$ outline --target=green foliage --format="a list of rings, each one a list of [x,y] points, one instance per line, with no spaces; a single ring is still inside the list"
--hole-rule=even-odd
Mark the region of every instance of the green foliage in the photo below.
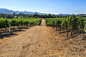
[[[52,21],[49,22],[45,25],[50,26],[54,26],[54,22]]]
[[[79,29],[82,28],[80,29],[84,28],[85,24],[85,19],[78,16],[73,15],[69,17],[69,25],[73,30],[78,29]]]
[[[17,26],[18,25],[16,20],[11,20],[11,26]]]
[[[28,21],[28,23],[32,22],[30,23],[35,23],[37,26],[37,22],[40,26],[41,19],[37,18],[14,18],[16,19],[6,19],[8,20],[11,22],[11,20],[16,20],[17,22],[22,20],[22,23],[24,21]],[[0,19],[1,20],[2,20],[4,19]],[[4,21],[5,20],[6,20],[5,18]],[[19,24],[21,24],[20,22]]]
[[[68,15],[67,18],[45,18],[46,22],[47,25],[50,26],[48,25],[52,26],[50,25],[55,26],[57,25],[57,27],[61,27],[66,28],[67,26],[67,19],[68,21],[68,28],[75,30],[77,30],[81,28],[82,30],[86,25],[86,18],[85,17],[75,16],[74,14],[69,17]],[[59,25],[58,26],[58,24],[59,24]]]
[[[59,24],[60,20],[55,20],[54,23],[55,26],[59,27]]]
[[[0,28],[2,28],[4,24],[3,25],[3,20],[1,20],[0,23]]]
[[[85,20],[84,19],[80,19],[80,28],[84,28],[85,26]]]
[[[46,24],[49,22],[57,20],[58,21],[59,20],[63,20],[67,18],[45,18],[46,22]]]
[[[69,20],[68,23],[69,27],[73,29],[74,30],[78,29],[79,25],[79,18],[76,18],[76,16],[74,14],[72,15],[67,19]]]
[[[62,20],[61,27],[67,28],[65,27],[67,27],[67,23],[66,19],[64,20]]]
[[[26,23],[27,26],[29,23],[29,21],[25,21]]]
[[[22,25],[25,23],[21,20],[20,23]]]
[[[36,25],[40,25],[40,23],[41,19],[35,18],[22,18],[12,19],[8,19],[4,18],[4,21],[2,18],[0,21],[0,28],[5,28],[11,26],[15,26],[24,25],[28,25],[30,22],[32,26],[33,25],[35,24]]]
[[[1,25],[4,25],[0,28],[5,28],[10,26],[10,22],[7,20],[3,20]]]
[[[12,15],[6,15],[5,17],[9,19],[14,18],[14,16]]]

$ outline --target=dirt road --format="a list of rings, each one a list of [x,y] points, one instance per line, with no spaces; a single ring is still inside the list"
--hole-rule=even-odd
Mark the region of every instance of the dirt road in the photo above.
[[[67,33],[63,33],[59,34],[60,31],[54,31],[56,30],[50,27],[47,27],[45,21],[45,19],[42,19],[42,22],[40,26],[36,26],[32,27],[29,29],[28,29],[22,33],[17,35],[17,36],[12,37],[8,40],[7,41],[0,44],[0,57],[86,57],[86,40],[81,40],[84,39],[78,36],[73,38],[60,37],[62,36],[66,34]]]
[[[45,29],[46,25],[45,27],[46,24],[44,19],[42,19],[42,21],[41,26],[36,26],[30,29],[29,29],[23,33],[18,35],[14,37],[11,38],[13,39],[8,40],[6,43],[0,44],[0,57],[44,57],[49,56],[45,53],[47,53],[47,47],[46,49],[47,45],[47,42],[46,44],[45,39],[47,36],[46,27]]]

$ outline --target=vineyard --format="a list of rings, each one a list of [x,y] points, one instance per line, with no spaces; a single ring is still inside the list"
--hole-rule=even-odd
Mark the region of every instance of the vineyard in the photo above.
[[[9,28],[14,31],[15,29],[24,28],[28,27],[29,26],[40,25],[41,21],[41,19],[37,18],[17,18],[13,19],[1,18],[0,21],[0,34],[5,33],[9,31]],[[18,28],[16,28],[16,27],[17,27]]]
[[[4,53],[5,57],[9,55],[7,54],[11,54],[8,56],[12,57],[11,56],[19,57],[17,56],[22,57],[26,57],[26,54],[29,57],[39,57],[40,54],[42,56],[44,53],[44,57],[49,53],[50,55],[48,57],[54,54],[57,54],[54,56],[57,57],[56,55],[59,55],[60,57],[59,52],[61,52],[61,55],[66,53],[67,52],[69,57],[71,57],[73,52],[74,53],[75,53],[73,57],[76,55],[79,55],[83,57],[85,56],[84,54],[86,46],[86,33],[82,34],[84,31],[85,33],[86,19],[86,18],[82,17],[78,17],[74,15],[73,15],[71,16],[70,16],[66,18],[44,18],[46,19],[40,18],[42,19],[36,18],[19,18],[9,19],[1,18],[0,21],[0,34],[1,32],[0,36],[1,40],[0,38],[1,47],[0,45],[1,51],[0,49],[1,54],[0,56],[3,56],[3,52],[6,52]],[[5,32],[9,32],[9,27],[10,28],[12,33],[13,34],[9,33],[8,34]],[[78,31],[78,34],[74,34],[75,31]],[[33,53],[33,51],[36,51],[37,54]],[[33,26],[36,25],[40,25],[41,22],[41,26]],[[16,53],[19,53],[19,55],[16,55]],[[33,55],[28,55],[28,53],[31,54]],[[46,51],[47,48],[47,51],[50,51],[48,52],[46,52]],[[6,34],[2,34],[5,33],[6,33]],[[12,48],[13,50],[10,49]],[[64,57],[64,55],[62,56]],[[22,28],[24,29],[21,29]],[[22,30],[24,31],[21,31]],[[3,48],[5,49],[2,49]],[[10,52],[7,52],[8,51]]]
[[[47,27],[48,26],[50,26],[54,28],[56,29],[54,30],[59,30],[61,32],[59,33],[68,32],[66,33],[71,32],[71,35],[73,35],[73,32],[77,30],[79,34],[80,33],[83,31],[84,33],[86,30],[85,26],[86,28],[86,18],[84,17],[77,16],[73,15],[69,16],[71,17],[63,18],[45,18],[46,22]],[[57,28],[58,28],[59,29],[57,29]],[[65,30],[66,30],[66,31],[65,32]],[[67,36],[68,36],[68,35],[67,34]]]

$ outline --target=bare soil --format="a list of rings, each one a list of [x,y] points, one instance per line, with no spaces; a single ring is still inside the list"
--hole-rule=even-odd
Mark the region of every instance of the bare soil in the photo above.
[[[80,35],[79,35],[75,37],[66,37],[66,33],[60,33],[59,35],[59,31],[55,31],[55,29],[51,27],[47,27],[46,24],[45,19],[42,19],[42,22],[40,26],[34,26],[28,29],[25,29],[25,31],[21,32],[15,32],[15,34],[17,33],[17,35],[12,36],[8,37],[5,37],[2,39],[0,39],[1,43],[0,41],[0,57],[86,57],[86,38],[83,37],[86,36],[86,34],[82,34],[80,38]],[[4,39],[6,40],[4,41],[3,39]]]

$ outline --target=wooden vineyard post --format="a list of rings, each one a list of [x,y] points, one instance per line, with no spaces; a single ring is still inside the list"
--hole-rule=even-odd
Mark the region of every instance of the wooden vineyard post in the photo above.
[[[6,33],[6,23],[5,25],[4,29],[5,28],[4,32]]]
[[[9,34],[11,31],[9,26],[9,28]]]
[[[61,25],[59,20],[60,31],[61,34]]]
[[[68,18],[67,20],[67,38],[68,36]]]

